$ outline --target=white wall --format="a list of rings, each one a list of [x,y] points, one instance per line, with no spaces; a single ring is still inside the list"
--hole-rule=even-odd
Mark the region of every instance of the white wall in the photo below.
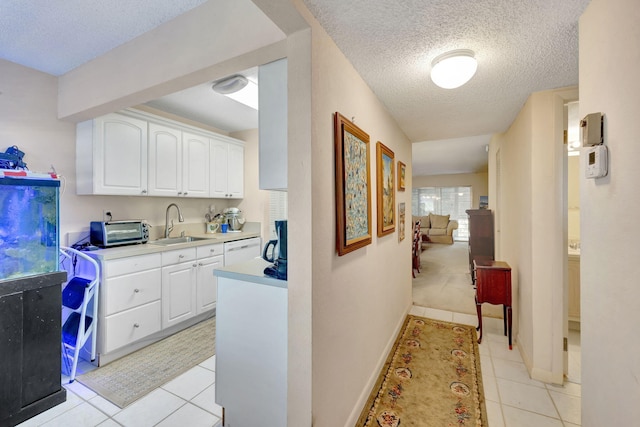
[[[397,232],[383,237],[376,236],[376,142],[381,141],[395,153],[395,159],[411,165],[411,143],[362,79],[333,42],[299,1],[299,9],[312,28],[312,160],[311,169],[312,179],[311,198],[313,217],[309,225],[312,229],[313,325],[312,343],[313,347],[313,413],[315,426],[338,426],[354,424],[367,397],[396,332],[411,304],[411,240],[409,235],[400,243]],[[372,199],[372,244],[340,257],[336,252],[334,145],[333,115],[336,111],[350,118],[355,116],[355,124],[370,135]],[[410,208],[411,191],[396,192],[396,204],[403,201]],[[409,179],[405,188],[412,188]],[[412,176],[410,166],[406,176]]]
[[[490,207],[496,211],[496,259],[506,260],[512,268],[512,282],[518,347],[532,378],[547,382],[562,383],[563,375],[562,348],[565,298],[563,289],[566,266],[566,246],[564,234],[563,172],[564,150],[562,139],[564,125],[563,106],[565,101],[577,97],[576,88],[570,88],[533,93],[529,98],[506,133],[493,137],[490,146]],[[500,178],[496,174],[496,156],[500,156]]]
[[[424,176],[412,176],[413,184],[412,188],[434,187],[470,186],[472,189],[472,208],[477,209],[479,206],[479,196],[488,196],[488,172],[482,172],[484,173],[462,174],[434,175]]]
[[[640,9],[637,0],[592,0],[579,22],[580,33],[580,117],[596,112],[603,112],[605,119],[605,144],[609,150],[609,175],[597,180],[580,178],[581,226],[582,251],[581,256],[582,425],[586,427],[637,425],[640,418],[640,386],[638,382],[640,375],[640,346],[637,336],[637,328],[640,323],[638,304],[640,297],[638,253],[638,209],[640,205],[638,194],[640,145],[637,140],[640,133],[640,105],[637,100],[640,89],[639,71]]]
[[[580,156],[572,156],[568,158],[567,172],[568,178],[567,194],[568,198],[568,240],[580,240],[580,190],[579,186],[580,180]]]
[[[227,206],[238,206],[245,212],[247,220],[264,223],[264,192],[257,188],[257,130],[236,134],[237,139],[247,138],[245,149],[245,167],[247,174],[245,185],[245,200],[168,198],[164,197],[76,196],[75,162],[76,124],[57,119],[57,104],[58,78],[4,60],[0,60],[0,75],[3,75],[0,91],[0,140],[5,142],[6,146],[0,145],[0,151],[4,151],[8,145],[16,145],[26,153],[24,159],[31,172],[49,172],[52,166],[62,178],[60,208],[61,243],[65,245],[75,243],[67,240],[67,233],[87,230],[91,220],[102,220],[103,210],[110,210],[116,219],[147,219],[152,226],[152,235],[159,236],[164,228],[166,207],[174,201],[179,205],[187,223],[202,223],[201,233],[204,233],[205,215],[212,204],[218,213]],[[175,234],[180,232],[184,224],[176,222]]]

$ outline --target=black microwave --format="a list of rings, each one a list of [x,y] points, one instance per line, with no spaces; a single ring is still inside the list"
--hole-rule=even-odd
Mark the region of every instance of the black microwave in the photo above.
[[[148,226],[144,221],[138,220],[121,220],[119,221],[111,221],[107,222],[93,221],[90,224],[90,244],[103,248],[125,245],[145,243],[149,240],[149,231]]]

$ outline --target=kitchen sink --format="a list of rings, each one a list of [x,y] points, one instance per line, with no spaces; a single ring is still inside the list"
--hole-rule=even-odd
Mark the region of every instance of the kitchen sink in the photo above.
[[[147,242],[150,244],[153,244],[166,246],[170,245],[186,243],[199,241],[206,240],[211,240],[213,239],[206,238],[187,236],[183,236],[181,237],[177,237],[163,238],[156,240]]]

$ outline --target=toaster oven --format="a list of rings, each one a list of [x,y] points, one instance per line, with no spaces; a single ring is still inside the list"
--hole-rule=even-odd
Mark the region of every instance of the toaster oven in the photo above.
[[[107,222],[101,221],[94,221],[90,223],[90,244],[103,248],[126,245],[145,243],[149,240],[149,234],[148,225],[143,220],[121,220],[119,221],[111,221]]]

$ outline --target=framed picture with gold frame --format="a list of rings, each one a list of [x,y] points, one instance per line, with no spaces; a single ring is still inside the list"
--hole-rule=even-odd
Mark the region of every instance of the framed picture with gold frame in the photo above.
[[[399,233],[398,240],[400,241],[404,240],[405,236],[405,203],[403,202],[398,204],[398,229]]]
[[[405,191],[405,182],[406,170],[406,166],[403,162],[399,161],[398,162],[398,191]]]
[[[376,147],[377,169],[377,232],[378,236],[383,236],[392,233],[395,229],[395,182],[394,153],[379,140]]]
[[[336,111],[334,118],[336,206],[336,249],[340,256],[370,244],[372,240],[371,223],[371,191],[370,172],[369,135]]]

